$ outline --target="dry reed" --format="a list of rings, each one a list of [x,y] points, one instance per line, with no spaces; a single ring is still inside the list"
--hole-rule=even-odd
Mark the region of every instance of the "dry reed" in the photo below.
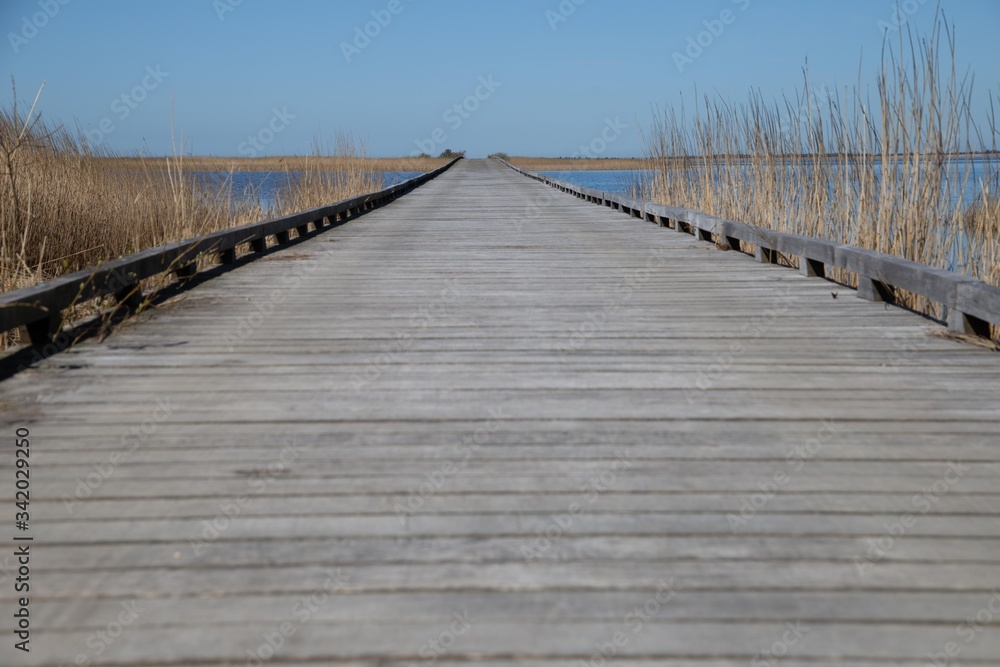
[[[263,202],[258,191],[234,192],[231,164],[229,177],[211,181],[192,173],[190,162],[200,162],[183,155],[183,138],[172,157],[149,160],[118,155],[105,149],[90,147],[83,136],[40,121],[33,104],[27,109],[18,103],[16,93],[11,108],[0,110],[0,288],[6,292],[159,245],[332,202],[383,188],[383,174],[378,164],[365,157],[364,145],[341,133],[331,147],[317,140],[312,155],[289,160],[279,177],[283,185],[272,202]],[[10,333],[0,341],[0,350],[17,339]]]
[[[659,115],[645,139],[651,174],[635,174],[633,193],[663,203],[692,208],[767,228],[844,242],[967,274],[1000,285],[1000,200],[995,196],[998,170],[995,151],[983,153],[987,141],[976,122],[972,106],[972,79],[955,71],[954,33],[939,15],[928,37],[918,38],[912,31],[885,45],[873,97],[858,84],[851,90],[837,92],[811,85],[806,67],[803,88],[795,98],[769,102],[754,93],[741,105],[706,96],[699,111],[689,119],[682,104]],[[940,308],[909,295],[903,295],[905,304],[941,318]],[[997,136],[991,116],[991,136]]]

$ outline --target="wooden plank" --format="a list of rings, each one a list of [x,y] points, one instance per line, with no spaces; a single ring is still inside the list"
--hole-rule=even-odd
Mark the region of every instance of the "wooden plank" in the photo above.
[[[466,609],[483,619],[437,660],[443,664],[578,666],[670,577],[678,592],[616,658],[632,666],[732,667],[752,662],[798,620],[811,630],[780,665],[924,665],[1000,588],[1000,449],[998,443],[1000,357],[932,334],[941,327],[901,310],[830,294],[843,288],[704,243],[694,235],[757,233],[684,210],[628,200],[642,220],[590,203],[612,195],[569,196],[493,162],[468,160],[394,203],[192,288],[180,299],[134,318],[103,341],[91,341],[37,363],[0,384],[0,422],[32,429],[33,649],[23,665],[71,664],[132,599],[145,609],[99,660],[121,666],[247,664],[248,654],[338,567],[346,581],[265,663],[405,666],[425,661],[419,650]],[[961,652],[968,664],[990,664],[998,649],[994,622]],[[688,234],[667,233],[647,221],[650,214],[681,221]],[[268,471],[294,441],[296,456]],[[837,434],[819,439],[831,419]]]

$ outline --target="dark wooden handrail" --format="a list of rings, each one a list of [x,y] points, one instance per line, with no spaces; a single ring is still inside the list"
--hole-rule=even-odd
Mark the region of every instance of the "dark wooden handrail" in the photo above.
[[[198,258],[207,255],[217,255],[222,263],[229,264],[236,262],[236,248],[248,242],[255,253],[265,251],[268,237],[275,236],[279,243],[288,243],[293,228],[301,237],[308,233],[310,224],[317,231],[336,226],[366,211],[385,205],[443,173],[461,158],[456,158],[444,166],[377,192],[358,196],[329,205],[261,222],[246,225],[160,246],[25,288],[0,295],[0,333],[21,326],[33,345],[47,344],[57,334],[62,320],[62,312],[75,304],[100,296],[113,295],[126,305],[132,305],[141,300],[140,281],[168,271],[175,271],[179,276],[190,277],[196,271]]]
[[[965,275],[929,266],[891,255],[836,242],[771,230],[710,215],[696,210],[658,204],[649,201],[586,188],[531,172],[500,159],[506,166],[528,177],[592,203],[607,206],[638,218],[710,241],[724,241],[733,249],[739,251],[744,243],[756,246],[755,256],[761,263],[775,263],[778,253],[798,257],[800,272],[808,276],[824,277],[828,265],[857,275],[859,297],[869,300],[891,302],[895,300],[894,289],[902,289],[941,304],[947,309],[947,321],[950,331],[989,338],[991,324],[1000,326],[1000,289]]]

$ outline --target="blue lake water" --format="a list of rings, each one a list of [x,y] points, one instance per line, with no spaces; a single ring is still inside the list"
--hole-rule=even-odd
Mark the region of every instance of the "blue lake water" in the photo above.
[[[951,190],[953,199],[963,198],[969,202],[980,196],[985,185],[991,193],[1000,192],[1000,158],[952,158]],[[547,176],[585,187],[616,194],[631,195],[632,184],[641,184],[652,177],[653,172],[648,170],[596,170],[592,171],[555,171],[539,172]],[[734,168],[723,166],[715,166],[717,170]],[[701,171],[705,167],[698,167],[691,171]],[[877,163],[875,169],[877,174],[880,169]]]
[[[637,178],[649,178],[653,172],[645,170],[593,170],[591,171],[555,171],[539,172],[540,174],[580,186],[606,192],[624,195],[630,195],[630,184]]]
[[[277,194],[288,187],[289,182],[300,177],[302,172],[229,171],[197,171],[191,173],[194,177],[211,184],[220,189],[229,187],[230,182],[234,201],[253,201],[259,198],[262,205],[266,208],[272,205]],[[383,180],[383,187],[389,187],[419,175],[420,172],[391,172],[382,172]]]

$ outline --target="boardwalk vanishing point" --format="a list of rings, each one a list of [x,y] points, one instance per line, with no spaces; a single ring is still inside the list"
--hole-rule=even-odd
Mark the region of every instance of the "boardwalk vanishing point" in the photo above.
[[[848,288],[734,252],[560,192],[491,160],[463,160],[422,187],[353,221],[263,253],[124,323],[104,340],[90,339],[0,383],[6,478],[12,479],[14,429],[31,431],[31,652],[13,651],[13,635],[5,632],[4,663],[21,665],[220,666],[593,665],[648,667],[998,665],[1000,657],[1000,355],[936,335],[942,326],[902,309],[858,298]],[[3,608],[15,609],[13,546],[3,553]]]

